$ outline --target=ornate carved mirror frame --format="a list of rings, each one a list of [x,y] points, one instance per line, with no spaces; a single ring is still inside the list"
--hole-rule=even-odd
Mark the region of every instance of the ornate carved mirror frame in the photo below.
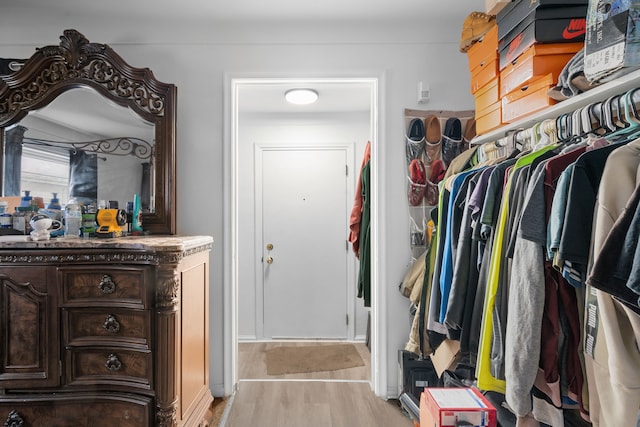
[[[143,213],[143,229],[153,234],[176,234],[176,186],[175,182],[176,160],[176,85],[159,82],[149,68],[134,68],[127,63],[106,44],[91,43],[78,31],[70,29],[64,31],[59,45],[38,48],[19,71],[0,77],[0,127],[5,127],[18,122],[31,111],[46,106],[62,93],[75,88],[90,87],[106,98],[121,106],[129,108],[145,120],[155,125],[155,210],[150,213]],[[0,176],[2,176],[2,166],[0,161]],[[0,132],[1,143],[3,132]]]

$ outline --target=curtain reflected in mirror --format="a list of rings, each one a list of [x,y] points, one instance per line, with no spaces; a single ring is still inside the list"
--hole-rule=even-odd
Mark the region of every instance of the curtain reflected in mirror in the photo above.
[[[97,206],[98,194],[97,188],[98,184],[98,156],[95,154],[88,154],[81,150],[69,150],[69,197],[75,199],[85,205],[93,204]]]
[[[5,141],[4,190],[4,196],[19,196],[21,193],[21,180],[22,150],[23,152],[22,143],[24,134],[27,129],[22,126],[15,126],[5,132]]]

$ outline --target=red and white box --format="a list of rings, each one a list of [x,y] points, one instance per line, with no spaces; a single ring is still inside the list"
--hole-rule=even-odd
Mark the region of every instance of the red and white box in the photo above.
[[[461,425],[469,425],[485,427],[497,427],[497,416],[495,407],[475,388],[430,388],[426,387],[421,395],[420,404],[420,427],[455,427]]]

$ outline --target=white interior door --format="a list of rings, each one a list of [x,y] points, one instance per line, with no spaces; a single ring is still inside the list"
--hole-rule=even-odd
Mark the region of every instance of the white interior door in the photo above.
[[[348,225],[347,198],[347,152],[345,148],[261,148],[259,158],[261,172],[256,191],[261,194],[262,226],[263,318],[263,330],[265,338],[347,338],[347,328],[348,250],[346,244]]]

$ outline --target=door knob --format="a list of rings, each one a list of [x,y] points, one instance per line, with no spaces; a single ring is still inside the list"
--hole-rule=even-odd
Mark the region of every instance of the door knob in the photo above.
[[[273,263],[273,259],[270,255],[266,260],[267,264],[271,264]]]

